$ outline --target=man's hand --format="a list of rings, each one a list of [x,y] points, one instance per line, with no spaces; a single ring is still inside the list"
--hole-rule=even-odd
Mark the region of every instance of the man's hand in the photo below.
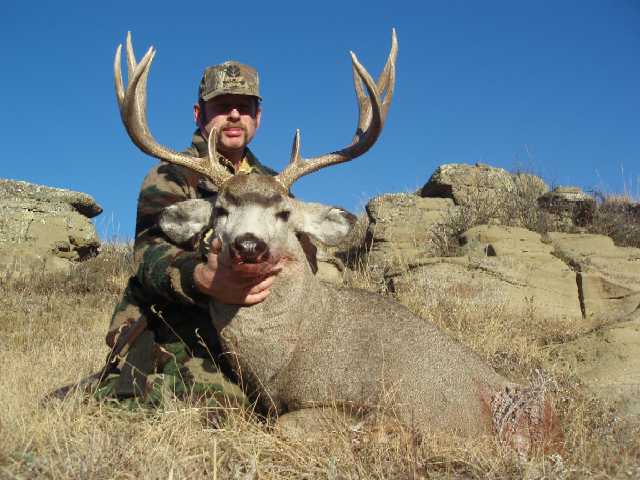
[[[242,305],[251,305],[261,302],[269,295],[271,287],[277,274],[283,269],[280,265],[257,264],[254,271],[236,271],[229,265],[220,262],[218,255],[221,249],[221,242],[218,238],[212,242],[212,247],[208,257],[209,262],[197,265],[194,271],[194,281],[197,289],[220,303]]]

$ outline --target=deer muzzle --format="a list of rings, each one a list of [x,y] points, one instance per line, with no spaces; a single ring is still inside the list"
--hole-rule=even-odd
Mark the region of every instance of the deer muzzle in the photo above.
[[[270,257],[270,253],[268,245],[262,240],[250,233],[246,233],[237,237],[229,246],[232,261],[235,263],[259,263],[267,261]]]

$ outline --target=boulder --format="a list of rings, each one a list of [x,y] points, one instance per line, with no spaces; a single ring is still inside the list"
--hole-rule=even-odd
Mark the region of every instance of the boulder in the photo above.
[[[431,230],[434,225],[441,221],[450,209],[455,208],[453,200],[446,198],[422,198],[414,194],[397,193],[383,195],[373,198],[366,206],[369,222],[366,236],[369,249],[367,259],[369,269],[378,277],[396,274],[418,264],[432,255],[430,247],[431,241]]]
[[[494,210],[495,218],[500,218],[509,212],[501,211],[513,207],[514,200],[519,198],[529,201],[534,201],[539,196],[548,190],[548,186],[537,176],[523,173],[512,174],[503,169],[478,163],[474,165],[462,164],[447,164],[439,166],[426,183],[417,193],[422,197],[436,197],[452,199],[456,205],[482,207],[488,210]]]
[[[85,193],[59,188],[54,188],[22,181],[18,181],[6,179],[0,179],[0,198],[4,201],[19,200],[30,200],[44,204],[49,204],[49,211],[66,211],[68,205],[79,213],[88,218],[92,218],[102,213],[103,209],[91,196]]]
[[[0,179],[0,265],[5,269],[19,271],[27,267],[37,266],[49,270],[67,270],[73,261],[81,261],[96,254],[100,245],[94,226],[89,219],[99,214],[103,210],[92,197],[83,193],[33,184],[26,182]]]
[[[513,190],[514,186],[512,176],[504,169],[492,167],[478,163],[474,165],[462,164],[446,164],[439,166],[419,192],[420,197],[429,197],[452,198],[457,205],[464,205],[487,198],[495,198]]]

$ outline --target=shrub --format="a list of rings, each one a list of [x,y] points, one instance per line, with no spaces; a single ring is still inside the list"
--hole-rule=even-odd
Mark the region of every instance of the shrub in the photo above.
[[[595,196],[598,203],[594,216],[593,221],[587,228],[590,233],[600,234],[608,236],[612,238],[616,245],[630,247],[640,248],[640,202],[634,202],[630,196],[626,195],[607,195],[596,191]]]

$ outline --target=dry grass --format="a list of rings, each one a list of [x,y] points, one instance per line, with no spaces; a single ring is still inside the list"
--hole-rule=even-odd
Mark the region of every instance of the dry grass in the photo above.
[[[43,405],[41,399],[53,389],[98,370],[107,352],[103,338],[110,316],[131,269],[128,248],[109,247],[102,255],[78,266],[70,275],[49,275],[38,272],[19,277],[0,274],[0,354],[3,361],[0,386],[0,478],[334,478],[637,478],[640,474],[640,432],[637,424],[623,423],[612,410],[585,394],[572,380],[571,373],[555,369],[541,372],[551,387],[565,431],[566,445],[560,456],[536,457],[529,461],[520,461],[513,453],[486,439],[462,441],[453,437],[415,437],[409,425],[389,430],[385,424],[374,422],[355,426],[336,421],[319,442],[289,441],[278,435],[268,423],[260,422],[247,413],[229,411],[220,425],[209,423],[207,413],[196,406],[178,402],[158,411],[125,411],[92,402],[83,402],[78,394],[65,401]],[[486,322],[472,323],[466,319],[464,295],[453,295],[434,286],[430,307],[417,312],[451,332],[502,371],[514,377],[531,377],[549,355],[547,345],[571,335],[558,326],[542,324],[525,331],[523,323],[501,317],[499,304],[486,314]],[[366,287],[366,271],[355,280]]]
[[[628,195],[611,195],[600,193],[595,194],[598,203],[592,224],[588,228],[589,232],[610,236],[615,241],[616,245],[640,248],[640,202],[636,201]]]

